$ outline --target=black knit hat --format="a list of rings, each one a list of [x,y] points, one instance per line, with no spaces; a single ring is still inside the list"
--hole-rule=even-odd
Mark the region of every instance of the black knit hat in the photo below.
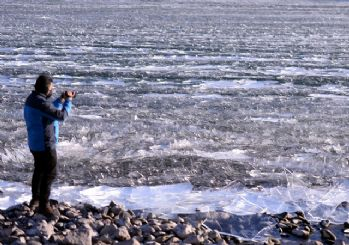
[[[41,74],[37,79],[35,85],[34,84],[35,90],[36,92],[46,94],[48,91],[50,85],[53,81],[52,77],[46,74]]]

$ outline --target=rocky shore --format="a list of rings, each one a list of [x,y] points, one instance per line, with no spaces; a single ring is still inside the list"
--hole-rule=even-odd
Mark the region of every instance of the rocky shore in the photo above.
[[[28,244],[32,245],[49,244],[79,244],[83,245],[96,244],[102,245],[107,244],[133,245],[142,244],[154,245],[159,244],[257,244],[349,244],[349,223],[333,224],[328,220],[324,220],[316,224],[308,221],[302,212],[277,214],[273,215],[265,214],[259,214],[248,216],[239,216],[221,212],[214,212],[204,213],[198,212],[194,214],[180,215],[170,218],[166,218],[139,210],[127,210],[113,201],[107,207],[97,208],[89,204],[81,204],[73,206],[66,203],[60,203],[50,200],[55,209],[55,215],[48,218],[31,210],[26,202],[0,211],[0,244]],[[243,236],[231,235],[235,231],[241,235],[256,232],[255,238],[249,239]]]

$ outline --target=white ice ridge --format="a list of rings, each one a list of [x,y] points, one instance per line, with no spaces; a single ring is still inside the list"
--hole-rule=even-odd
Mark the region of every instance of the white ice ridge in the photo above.
[[[182,183],[170,185],[129,187],[120,187],[98,186],[94,187],[74,186],[57,186],[53,187],[52,198],[73,204],[84,202],[92,204],[99,207],[108,205],[112,200],[123,205],[129,209],[143,209],[157,213],[163,214],[192,213],[198,210],[203,212],[210,211],[224,211],[240,215],[245,215],[265,212],[270,213],[293,212],[298,210],[302,210],[310,220],[317,221],[323,219],[329,219],[334,222],[343,222],[349,220],[349,213],[347,209],[339,204],[349,200],[349,180],[342,180],[330,187],[325,187],[311,188],[299,185],[291,185],[287,187],[279,187],[255,189],[251,189],[243,187],[230,187],[219,189],[213,189],[201,191],[195,191],[190,183]],[[0,209],[5,209],[13,205],[21,203],[25,201],[29,201],[31,196],[30,187],[21,183],[0,180],[0,188],[3,192],[0,195]]]

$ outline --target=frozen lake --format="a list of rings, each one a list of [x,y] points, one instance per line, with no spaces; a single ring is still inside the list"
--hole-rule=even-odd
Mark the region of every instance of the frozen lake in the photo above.
[[[54,197],[67,201],[86,201],[103,203],[115,198],[130,208],[140,208],[136,202],[144,204],[144,208],[168,212],[218,209],[240,214],[242,209],[247,212],[275,212],[302,209],[315,219],[331,217],[338,221],[346,220],[347,216],[336,217],[333,211],[342,201],[349,201],[348,185],[349,169],[348,159],[349,117],[349,1],[294,1],[287,3],[270,0],[248,1],[192,1],[169,0],[157,1],[95,1],[89,0],[67,1],[14,1],[4,0],[0,8],[0,150],[1,208],[30,198],[28,186],[31,180],[33,161],[27,146],[25,125],[23,119],[23,104],[38,74],[44,71],[53,73],[58,95],[67,88],[78,91],[71,117],[62,125],[59,149],[59,175],[56,183]],[[167,193],[169,202],[163,201],[157,206],[145,201],[149,188],[154,190],[151,197],[157,200]],[[171,203],[176,203],[175,209],[170,209]]]

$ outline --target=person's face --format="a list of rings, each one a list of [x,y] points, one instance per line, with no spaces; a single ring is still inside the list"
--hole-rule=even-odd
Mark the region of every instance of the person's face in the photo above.
[[[46,94],[46,98],[50,98],[52,96],[54,87],[53,86],[52,82],[49,86],[48,91]]]

